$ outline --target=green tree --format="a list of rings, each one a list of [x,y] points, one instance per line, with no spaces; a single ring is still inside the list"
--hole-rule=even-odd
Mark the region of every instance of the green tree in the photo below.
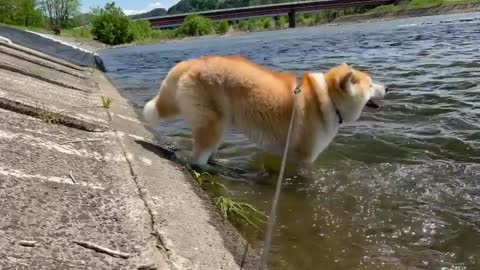
[[[0,0],[0,22],[5,23],[18,25],[25,26],[41,26],[43,22],[43,17],[41,12],[35,8],[35,0]]]
[[[129,27],[129,31],[130,39],[133,40],[143,40],[152,37],[153,35],[154,34],[149,21],[143,20],[130,20]]]
[[[223,34],[227,33],[228,29],[229,29],[229,25],[227,21],[225,20],[220,21],[217,25],[216,30],[217,35],[218,34]]]
[[[66,27],[69,20],[76,16],[80,14],[80,0],[39,0],[38,3],[47,18],[48,18],[50,27],[59,35],[61,29]]]
[[[213,30],[213,24],[211,20],[203,16],[193,14],[188,16],[187,16],[181,26],[179,31],[188,36],[201,36],[210,34]]]
[[[133,36],[130,31],[130,19],[123,13],[122,9],[116,6],[114,2],[105,4],[105,8],[98,10],[98,14],[93,21],[92,26],[92,34],[100,41],[107,44],[112,45],[116,45],[133,41]]]

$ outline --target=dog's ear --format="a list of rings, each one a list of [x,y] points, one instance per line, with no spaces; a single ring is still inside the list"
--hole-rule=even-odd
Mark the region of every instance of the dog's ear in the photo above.
[[[344,74],[343,74],[341,78],[339,78],[339,87],[343,90],[349,94],[353,94],[353,83],[354,85],[357,81],[357,79],[353,70],[351,70]]]

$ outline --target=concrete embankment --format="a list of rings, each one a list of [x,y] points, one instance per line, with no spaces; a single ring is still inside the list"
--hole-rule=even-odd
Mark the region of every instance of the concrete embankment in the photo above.
[[[239,269],[246,243],[234,228],[221,217],[211,199],[196,184],[184,169],[163,157],[163,152],[156,144],[155,135],[147,129],[133,107],[120,94],[104,76],[102,72],[90,67],[83,67],[35,50],[34,43],[27,48],[2,37],[0,41],[0,206],[0,269]],[[253,269],[258,259],[253,250],[248,251],[243,269]],[[110,109],[104,109],[101,96],[113,99]]]

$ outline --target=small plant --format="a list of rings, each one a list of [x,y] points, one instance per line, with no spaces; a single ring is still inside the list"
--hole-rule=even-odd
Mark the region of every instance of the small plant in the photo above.
[[[208,188],[215,198],[216,205],[219,207],[223,217],[231,221],[249,225],[259,230],[258,224],[265,223],[266,215],[262,212],[251,205],[246,203],[237,202],[229,198],[221,195],[228,192],[228,190],[224,184],[217,182],[212,175],[206,172],[200,173],[193,171],[193,176],[202,188]]]
[[[262,212],[249,204],[245,203],[236,202],[229,198],[222,196],[220,196],[215,199],[217,205],[220,209],[222,214],[225,219],[234,220],[240,220],[248,224],[257,229],[259,229],[258,224],[261,223],[265,223],[266,215]]]
[[[103,108],[108,109],[110,108],[113,101],[114,100],[110,98],[106,98],[102,96],[102,104]]]
[[[63,117],[61,116],[62,112],[58,112],[42,111],[39,116],[42,120],[50,124],[60,124]]]
[[[212,175],[207,172],[199,173],[195,171],[193,171],[194,177],[197,181],[201,187],[205,188],[208,187],[210,191],[215,195],[213,196],[218,196],[223,193],[228,191],[228,190],[224,184],[220,183],[217,181],[215,179]]]
[[[38,117],[43,121],[50,124],[60,124],[64,118],[62,114],[65,112],[63,111],[59,111],[57,112],[51,111],[45,108],[45,105],[43,105],[39,112]]]

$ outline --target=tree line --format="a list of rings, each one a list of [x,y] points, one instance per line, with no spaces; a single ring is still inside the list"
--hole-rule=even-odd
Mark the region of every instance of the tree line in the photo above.
[[[61,29],[75,27],[89,22],[86,18],[89,16],[80,14],[80,0],[0,0],[0,23],[6,24],[10,24],[27,27],[40,27],[49,28],[59,33]]]

